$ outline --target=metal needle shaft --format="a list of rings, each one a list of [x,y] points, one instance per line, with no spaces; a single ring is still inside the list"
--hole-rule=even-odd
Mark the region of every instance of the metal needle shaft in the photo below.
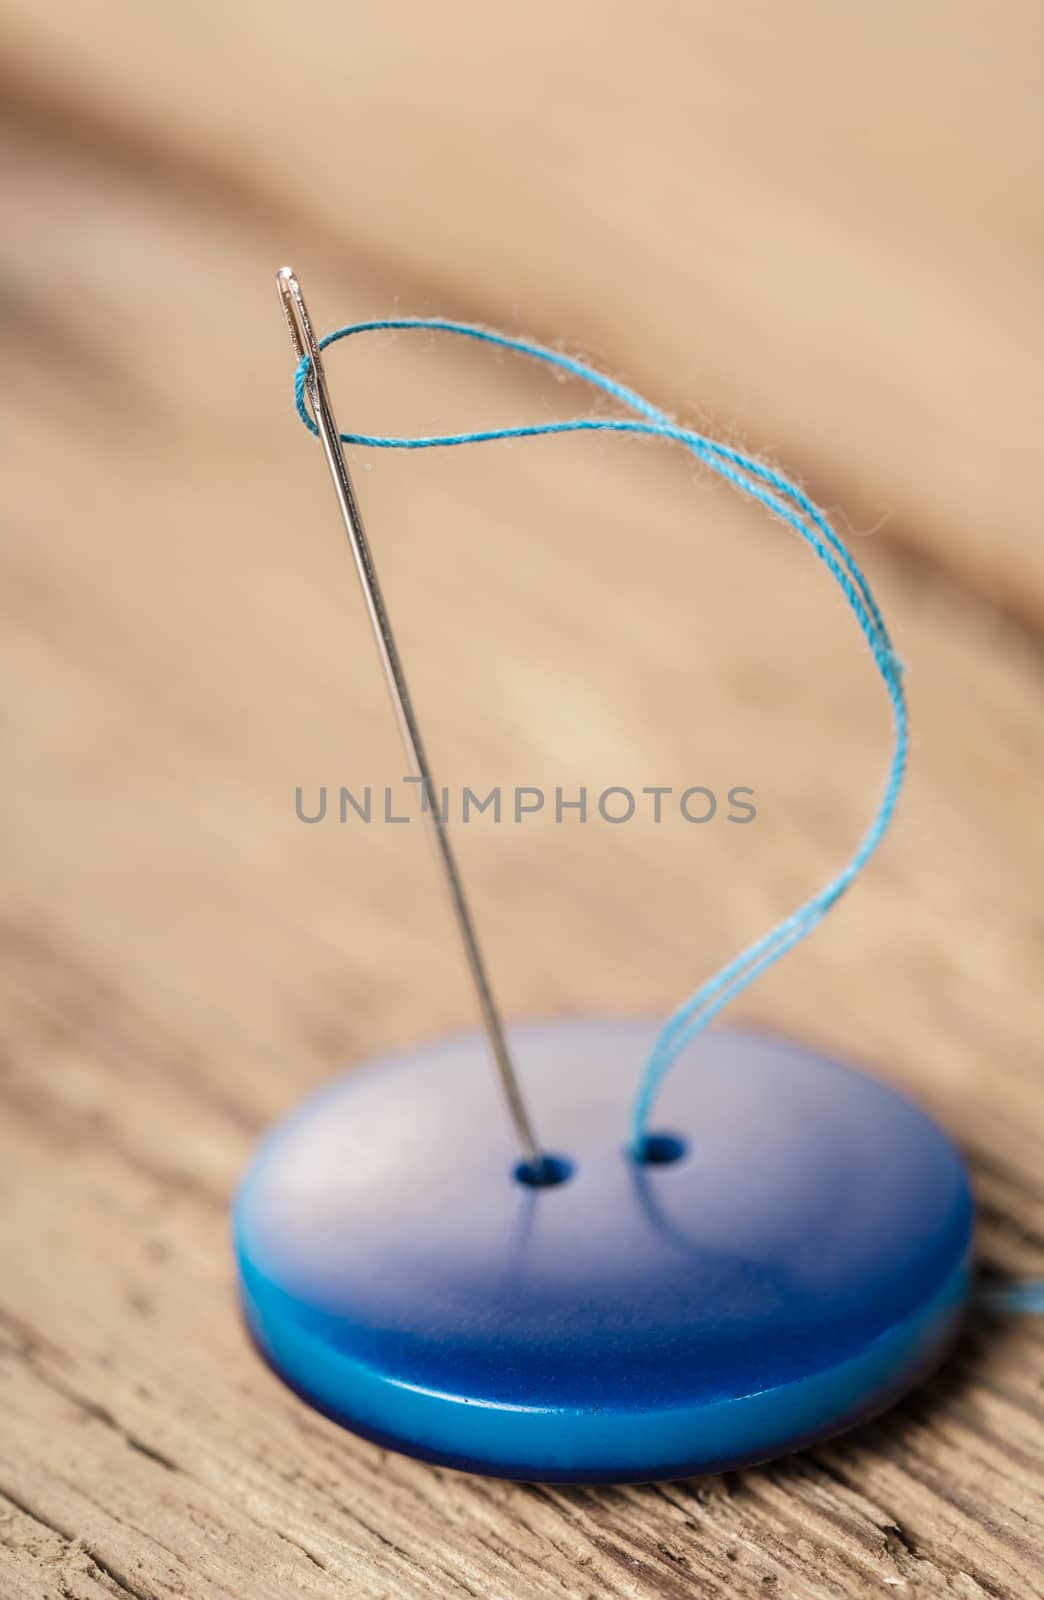
[[[321,353],[298,281],[290,268],[281,268],[277,275],[277,286],[297,360],[309,359],[306,387],[357,570],[412,776],[419,779],[437,846],[438,855],[479,1002],[484,1027],[523,1152],[534,1168],[541,1167],[542,1157],[520,1089],[447,832],[446,821],[430,771],[356,498],[328,393]]]

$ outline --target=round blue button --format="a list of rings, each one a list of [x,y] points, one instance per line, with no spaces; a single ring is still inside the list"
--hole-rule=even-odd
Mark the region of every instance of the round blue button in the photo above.
[[[403,1452],[473,1471],[541,1481],[622,1481],[678,1477],[763,1460],[837,1432],[887,1405],[939,1361],[967,1300],[973,1207],[965,1170],[953,1144],[927,1116],[880,1082],[773,1035],[727,1030],[703,1036],[677,1064],[661,1093],[642,1162],[626,1149],[628,1116],[641,1064],[658,1030],[654,1023],[586,1018],[517,1026],[510,1037],[535,1124],[557,1163],[555,1183],[526,1183],[483,1039],[471,1034],[429,1044],[343,1076],[269,1133],[235,1201],[235,1242],[245,1319],[266,1360],[305,1400],[355,1431]]]

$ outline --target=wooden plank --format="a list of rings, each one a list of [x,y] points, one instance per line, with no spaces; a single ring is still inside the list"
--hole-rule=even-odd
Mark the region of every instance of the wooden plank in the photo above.
[[[99,138],[114,157],[153,167],[157,181],[225,181],[266,215],[282,218],[299,254],[320,239],[350,269],[362,260],[396,278],[404,310],[459,313],[574,342],[673,407],[792,462],[825,502],[842,506],[853,530],[905,544],[1034,624],[1044,616],[1044,555],[1033,494],[1027,494],[1042,407],[1044,235],[1038,206],[1044,131],[1037,67],[1044,41],[1041,7],[1028,0],[844,8],[823,0],[725,7],[654,0],[638,19],[625,0],[569,5],[513,0],[485,10],[466,0],[357,8],[325,0],[299,15],[270,0],[227,0],[190,23],[182,8],[144,7],[131,0],[80,0],[75,9],[6,0],[8,93],[43,120],[74,116],[77,135]]]
[[[5,136],[5,185],[20,226],[3,240],[8,370],[0,420],[18,469],[7,486],[2,627],[7,861],[0,1139],[1,1379],[0,1566],[5,1594],[166,1596],[487,1596],[878,1595],[883,1585],[936,1595],[1029,1597],[1040,1591],[1042,1326],[980,1319],[939,1379],[882,1421],[837,1444],[760,1471],[655,1489],[549,1490],[458,1477],[378,1451],[313,1416],[266,1374],[235,1319],[227,1234],[227,1200],[261,1127],[340,1064],[472,1019],[471,1003],[420,829],[298,822],[294,787],[398,784],[402,762],[316,451],[288,411],[289,358],[270,275],[290,241],[233,197],[186,185],[157,194],[147,174],[12,124]],[[578,440],[361,462],[360,489],[443,782],[754,786],[757,825],[516,826],[460,828],[461,853],[509,1012],[663,1009],[833,871],[866,826],[887,755],[887,719],[867,653],[821,572],[796,543],[656,448]],[[984,1206],[983,1257],[992,1268],[1039,1270],[1044,1248],[1039,961],[1040,642],[983,604],[874,546],[870,562],[907,665],[918,733],[910,794],[885,855],[825,931],[760,987],[750,1012],[870,1062],[933,1107],[969,1148]],[[575,398],[514,365],[425,340],[386,339],[337,361],[341,413],[390,429],[545,414]],[[324,321],[384,310],[412,280],[408,266],[358,264],[319,246],[299,264]]]

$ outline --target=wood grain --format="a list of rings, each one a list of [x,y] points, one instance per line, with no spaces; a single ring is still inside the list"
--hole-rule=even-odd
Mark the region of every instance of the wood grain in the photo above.
[[[1033,156],[1020,98],[1032,13],[1007,9],[1008,34],[961,68],[991,86],[990,116],[960,122],[957,66],[941,75],[912,126],[914,70],[929,24],[916,18],[886,106],[872,70],[883,24],[855,21],[837,47],[867,55],[862,76],[831,84],[830,124],[887,191],[881,140],[927,173],[951,124],[969,162],[976,131],[1003,143],[1005,185],[951,186],[903,249],[957,262],[928,324],[898,294],[890,216],[837,189],[838,217],[794,226],[836,250],[863,247],[851,305],[873,292],[941,351],[962,315],[975,356],[968,386],[914,362],[879,433],[871,375],[894,370],[875,315],[838,322],[829,402],[795,345],[764,346],[766,308],[740,273],[718,317],[700,317],[706,284],[682,297],[638,207],[643,149],[596,158],[566,137],[564,34],[593,13],[512,12],[517,72],[482,88],[482,37],[455,79],[474,11],[358,17],[357,57],[312,42],[301,59],[261,5],[239,70],[228,56],[234,7],[208,13],[208,48],[160,11],[85,5],[61,37],[55,13],[7,4],[11,104],[3,132],[2,334],[9,378],[0,400],[6,455],[2,614],[5,863],[0,1064],[0,1593],[14,1600],[337,1597],[872,1596],[889,1589],[972,1600],[1040,1595],[1044,1448],[1041,1322],[977,1317],[941,1376],[887,1418],[832,1445],[765,1469],[652,1489],[552,1490],[459,1477],[376,1450],[317,1418],[276,1384],[247,1346],[235,1313],[227,1234],[228,1197],[263,1126],[339,1065],[472,1020],[471,1000],[421,830],[297,822],[294,788],[400,781],[395,734],[316,450],[289,411],[290,362],[270,275],[292,257],[324,324],[390,309],[467,311],[576,341],[690,414],[694,394],[752,443],[796,444],[795,465],[862,519],[863,490],[902,505],[885,538],[859,542],[907,664],[917,737],[910,790],[887,850],[829,926],[758,988],[750,1013],[866,1061],[934,1109],[969,1151],[982,1208],[981,1259],[992,1272],[1044,1269],[1040,840],[1042,647],[1036,507],[998,443],[1036,382],[1014,331],[1032,296],[1033,229],[1011,196]],[[577,439],[359,462],[359,486],[438,771],[447,784],[752,784],[757,826],[471,827],[458,840],[499,986],[509,1013],[664,1009],[837,867],[866,825],[887,758],[887,709],[861,641],[807,552],[657,446]],[[341,416],[396,431],[564,413],[586,398],[510,363],[424,339],[389,338],[337,355]],[[706,13],[708,59],[689,49],[686,105],[751,33],[747,95],[797,70],[767,12]],[[304,61],[319,131],[342,127],[360,199],[348,214],[340,168],[313,172],[290,204],[290,116],[301,119]],[[1024,260],[1021,296],[985,307],[953,238],[979,250],[991,216],[989,271]],[[579,102],[623,72],[623,13],[602,9]],[[482,205],[457,199],[439,172],[481,111],[495,130],[465,147],[485,175]],[[760,123],[727,159],[781,163],[771,217],[811,201]],[[994,541],[949,494],[954,472],[1006,515]],[[634,44],[642,86],[674,52],[652,25]],[[590,195],[583,254],[605,269],[594,286],[569,267]],[[377,95],[394,81],[397,145],[354,136],[393,127]],[[660,117],[682,116],[682,66],[673,67]],[[749,312],[742,372],[726,359],[743,304]],[[807,290],[806,318],[822,310],[827,273]],[[816,141],[796,109],[783,142]],[[395,220],[406,190],[432,212]],[[792,300],[768,308],[796,339]],[[915,419],[934,448],[907,454]]]

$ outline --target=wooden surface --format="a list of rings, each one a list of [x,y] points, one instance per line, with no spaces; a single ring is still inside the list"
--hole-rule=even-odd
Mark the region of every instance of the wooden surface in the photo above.
[[[896,830],[863,885],[740,1009],[866,1061],[933,1109],[967,1149],[982,1206],[981,1256],[988,1271],[1044,1271],[1040,818],[1044,571],[1035,485],[1041,390],[1039,9],[1026,5],[876,8],[672,7],[609,4],[339,8],[263,5],[3,4],[2,287],[4,894],[0,1176],[0,1594],[13,1600],[380,1596],[591,1597],[921,1595],[1032,1597],[1044,1590],[1044,1323],[977,1317],[940,1377],[878,1424],[770,1468],[655,1489],[550,1490],[463,1478],[380,1452],[317,1418],[281,1388],[247,1347],[235,1311],[227,1232],[228,1198],[262,1128],[341,1064],[473,1020],[472,1003],[421,829],[298,823],[293,790],[399,782],[396,736],[317,450],[289,412],[290,358],[270,276],[292,258],[323,324],[395,311],[470,315],[579,347],[691,419],[779,455],[853,530],[907,664],[916,733],[911,783]],[[472,826],[457,836],[500,993],[510,1013],[664,1010],[837,867],[867,824],[887,757],[888,715],[864,647],[821,571],[795,542],[657,446],[578,439],[359,461],[359,487],[438,772],[448,784],[753,786],[756,825]],[[332,366],[342,422],[404,431],[572,413],[586,397],[509,362],[425,339],[387,338],[339,353]]]

